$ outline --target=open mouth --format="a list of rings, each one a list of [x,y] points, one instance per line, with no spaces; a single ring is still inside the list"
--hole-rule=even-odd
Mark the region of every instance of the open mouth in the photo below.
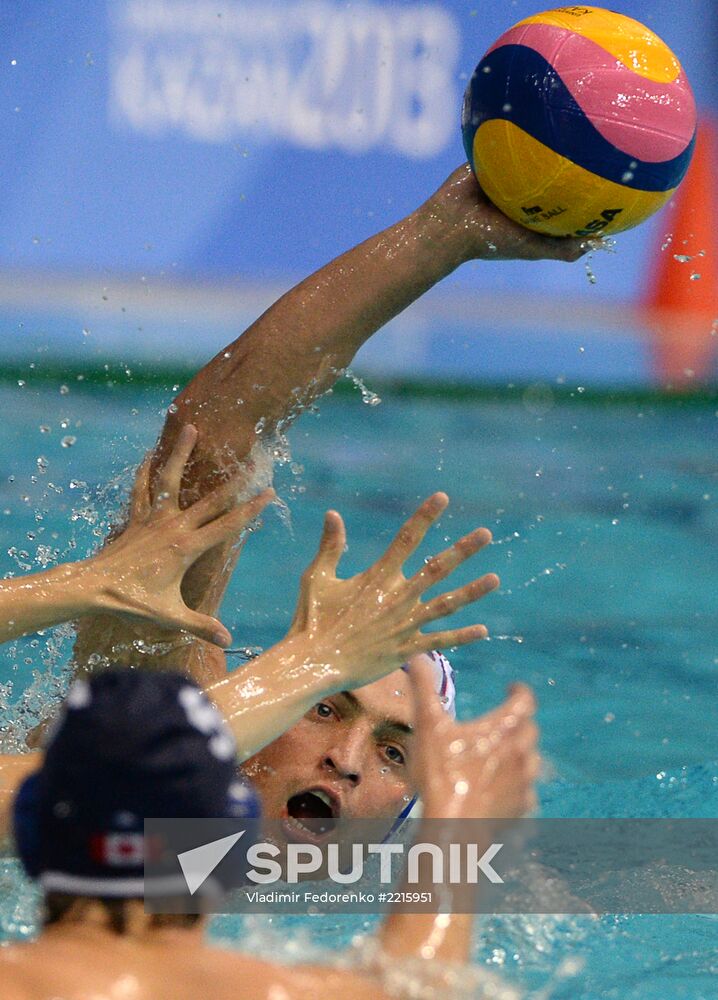
[[[287,803],[288,821],[301,832],[307,832],[315,836],[323,836],[330,833],[335,829],[340,812],[340,805],[337,799],[322,789],[311,789],[299,793],[291,797]]]

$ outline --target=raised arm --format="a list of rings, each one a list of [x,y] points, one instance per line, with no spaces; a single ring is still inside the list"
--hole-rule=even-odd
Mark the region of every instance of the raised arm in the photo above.
[[[477,258],[491,260],[508,258],[576,260],[585,250],[578,240],[542,237],[512,222],[492,206],[483,195],[467,164],[457,170],[428,200],[407,217],[336,258],[281,297],[239,339],[220,352],[176,398],[177,412],[169,417],[158,451],[157,464],[161,465],[179,423],[192,422],[200,429],[199,451],[203,459],[195,467],[187,484],[202,479],[205,488],[225,463],[228,451],[243,459],[256,440],[258,423],[263,435],[270,434],[331,385],[370,336],[464,262]]]
[[[336,571],[347,541],[343,520],[337,512],[328,511],[316,557],[303,575],[296,613],[287,637],[239,671],[207,689],[235,734],[239,759],[244,761],[293,725],[319,700],[338,691],[358,688],[390,673],[415,655],[440,645],[447,648],[475,642],[487,636],[483,623],[427,633],[421,629],[481,599],[500,584],[497,575],[489,573],[423,603],[423,594],[449,577],[455,569],[488,545],[492,536],[486,528],[476,529],[425,562],[415,574],[407,578],[402,571],[405,563],[449,504],[447,494],[437,493],[427,499],[401,528],[383,555],[368,569],[348,579],[338,579]],[[164,479],[166,502],[175,504],[179,471],[193,442],[191,435],[183,452],[178,443]],[[5,763],[8,792],[14,788],[14,761],[0,759],[0,770]],[[258,509],[269,498],[260,496],[240,510]],[[197,503],[184,514],[207,508],[207,500]],[[224,486],[211,497],[213,504],[228,490]],[[0,835],[7,820],[0,807]]]
[[[246,332],[209,362],[177,397],[166,422],[153,464],[153,477],[161,470],[182,424],[190,422],[198,427],[199,441],[183,482],[183,504],[204,494],[244,461],[255,444],[289,422],[307,404],[330,386],[370,336],[458,266],[471,259],[492,260],[510,258],[576,260],[586,248],[577,241],[539,236],[513,223],[494,208],[483,195],[467,164],[454,172],[430,198],[410,215],[335,259],[281,297]],[[198,561],[184,581],[183,593],[191,607],[215,615],[234,563],[226,548],[219,548]],[[76,658],[79,663],[93,652],[122,660],[125,638],[105,622],[84,622]],[[225,671],[224,659],[196,644],[172,664],[190,671],[201,684],[220,677]],[[134,630],[132,638],[152,642],[157,636],[145,626]]]

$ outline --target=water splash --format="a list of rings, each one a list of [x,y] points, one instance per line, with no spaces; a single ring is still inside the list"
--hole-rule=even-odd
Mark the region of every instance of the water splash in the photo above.
[[[592,253],[586,259],[584,263],[585,272],[588,280],[589,284],[593,285],[597,284],[597,278],[595,273],[592,267]]]
[[[71,678],[69,663],[71,642],[74,637],[74,630],[70,624],[64,624],[49,630],[42,630],[37,634],[46,641],[42,645],[37,638],[16,640],[8,648],[8,653],[16,663],[23,661],[27,666],[35,662],[36,650],[40,651],[41,669],[32,670],[30,683],[26,685],[16,700],[12,702],[13,684],[3,686],[3,698],[0,704],[0,725],[3,752],[16,752],[24,748],[29,733],[53,714],[66,692]],[[23,649],[32,652],[33,656],[22,656]]]
[[[551,566],[545,568],[519,585],[520,589],[526,589],[546,579],[554,574],[556,570],[565,570],[569,564],[557,562]],[[514,593],[514,588],[502,589],[498,592],[503,595],[510,595]]]
[[[378,406],[382,401],[378,394],[367,387],[363,380],[348,369],[345,369],[344,376],[360,391],[363,403],[370,406]]]

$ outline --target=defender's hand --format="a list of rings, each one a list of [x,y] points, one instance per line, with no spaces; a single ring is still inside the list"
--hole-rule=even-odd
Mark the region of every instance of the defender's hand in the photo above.
[[[538,729],[533,719],[536,705],[533,693],[523,684],[513,685],[502,705],[480,717],[464,723],[453,721],[442,708],[435,691],[431,670],[424,663],[418,663],[409,669],[415,703],[415,732],[412,757],[412,768],[415,785],[424,805],[424,816],[428,818],[473,818],[506,819],[518,818],[536,807],[534,786],[540,770],[541,760],[537,749]]]
[[[275,491],[268,489],[246,502],[237,504],[238,483],[232,479],[183,511],[178,504],[182,475],[197,439],[197,431],[191,424],[182,429],[156,486],[154,502],[150,501],[149,481],[151,452],[145,459],[139,471],[133,493],[129,523],[124,531],[88,562],[88,570],[94,583],[99,585],[98,607],[115,613],[152,621],[167,628],[183,630],[223,647],[230,645],[231,635],[219,620],[192,610],[184,602],[181,592],[182,577],[200,556],[217,545],[236,542],[245,528],[273,498]]]
[[[365,571],[347,580],[337,579],[336,569],[345,546],[346,536],[343,520],[335,510],[327,513],[318,554],[302,576],[299,600],[289,637],[303,635],[316,649],[318,662],[322,658],[345,675],[347,688],[369,683],[397,668],[415,653],[467,644],[486,637],[487,631],[482,624],[430,633],[419,631],[422,627],[479,599],[500,585],[497,575],[489,574],[423,603],[420,598],[430,588],[450,575],[457,567],[491,542],[491,532],[483,528],[475,530],[438,555],[429,559],[415,575],[407,579],[402,572],[404,563],[420,544],[429,528],[445,509],[449,501],[445,493],[438,493],[427,499],[404,525],[382,557]]]

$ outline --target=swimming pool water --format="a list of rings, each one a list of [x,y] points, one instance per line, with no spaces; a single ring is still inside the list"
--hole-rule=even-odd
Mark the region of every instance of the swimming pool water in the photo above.
[[[718,802],[716,594],[718,590],[718,413],[714,404],[611,403],[540,393],[516,399],[419,399],[386,394],[379,406],[363,406],[360,395],[326,397],[317,416],[307,415],[290,431],[291,459],[276,472],[279,490],[289,507],[291,524],[275,510],[266,515],[264,530],[250,538],[225,603],[223,616],[238,646],[265,646],[279,638],[290,619],[300,573],[313,554],[325,508],[337,507],[348,522],[349,548],[342,566],[348,574],[378,556],[404,517],[431,491],[445,489],[452,505],[421,551],[424,556],[481,523],[492,529],[496,544],[475,560],[474,575],[493,569],[502,576],[502,588],[461,620],[486,622],[492,640],[453,655],[459,674],[459,715],[480,712],[498,700],[508,682],[519,678],[533,685],[539,698],[542,745],[551,773],[540,791],[545,816],[713,816]],[[0,387],[5,432],[0,457],[0,571],[2,575],[88,551],[120,500],[132,466],[154,439],[173,392],[154,388],[90,387],[68,376],[66,383]],[[584,962],[583,972],[551,987],[551,996],[631,999],[712,997],[718,960],[713,916],[587,918],[572,917],[500,917],[485,920],[476,938],[476,957],[530,991],[542,988],[566,958]],[[0,651],[0,692],[5,733],[28,726],[54,687],[45,678],[52,673],[61,689],[69,638],[31,637]],[[365,926],[362,920],[221,917],[212,931],[217,938],[260,940],[270,952],[291,927],[324,946],[335,946]],[[10,867],[1,877],[8,901],[1,918],[6,934],[24,933],[32,922],[31,899]]]

